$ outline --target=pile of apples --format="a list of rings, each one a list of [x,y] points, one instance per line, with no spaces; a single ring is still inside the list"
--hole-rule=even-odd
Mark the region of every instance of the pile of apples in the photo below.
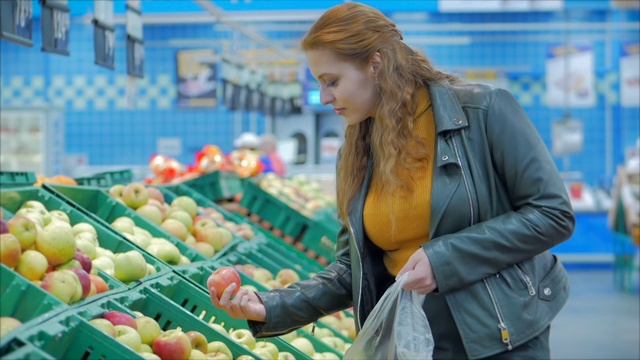
[[[113,185],[108,191],[109,195],[134,210],[143,217],[157,225],[206,257],[212,257],[233,241],[233,235],[227,228],[220,226],[207,214],[199,213],[197,203],[190,196],[178,196],[169,205],[165,200],[164,196],[158,188],[148,187],[141,183],[135,183]],[[130,218],[122,217],[115,220],[111,225],[132,241],[144,248],[155,256],[172,265],[181,265],[190,261],[180,253],[178,248],[166,239],[152,237],[149,232],[136,226]]]
[[[299,274],[294,270],[290,268],[284,268],[278,271],[275,277],[272,272],[264,268],[262,268],[250,263],[245,264],[234,264],[235,268],[251,278],[268,289],[283,288],[292,283],[300,281]]]
[[[303,175],[296,175],[290,178],[282,178],[272,173],[268,173],[258,182],[258,186],[266,192],[272,195],[303,215],[310,217],[318,210],[326,208],[336,208],[336,199],[325,193],[317,182],[310,181]]]
[[[0,261],[27,279],[33,282],[67,304],[71,304],[99,293],[109,290],[107,283],[98,274],[98,268],[102,269],[108,274],[125,283],[136,280],[156,271],[154,267],[148,264],[140,253],[136,251],[115,254],[109,250],[100,247],[96,230],[91,224],[84,222],[71,224],[67,214],[59,210],[48,210],[42,202],[35,200],[30,200],[23,203],[15,216],[5,222],[5,233],[0,235]]]

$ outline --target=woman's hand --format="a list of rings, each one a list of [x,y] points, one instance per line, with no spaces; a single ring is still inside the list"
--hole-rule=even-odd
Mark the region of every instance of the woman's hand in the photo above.
[[[225,289],[219,300],[215,288],[209,288],[211,300],[213,305],[225,311],[233,318],[243,319],[264,322],[266,321],[266,311],[261,299],[255,292],[242,288],[232,297],[232,293],[238,285],[232,284]]]
[[[399,272],[396,279],[408,272],[410,273],[407,278],[402,288],[409,291],[414,290],[421,294],[428,294],[437,288],[437,285],[429,259],[425,251],[420,247],[409,259],[402,269]]]

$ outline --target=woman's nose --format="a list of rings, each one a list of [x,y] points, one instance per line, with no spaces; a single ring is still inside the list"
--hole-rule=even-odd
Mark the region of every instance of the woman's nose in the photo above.
[[[320,96],[320,100],[323,105],[325,105],[329,104],[333,101],[334,97],[330,94],[325,91],[322,91],[321,89]]]

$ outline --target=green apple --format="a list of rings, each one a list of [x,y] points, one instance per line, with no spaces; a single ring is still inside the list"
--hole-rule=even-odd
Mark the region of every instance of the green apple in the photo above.
[[[120,217],[116,219],[111,223],[112,227],[120,232],[125,233],[132,234],[132,236],[134,232],[134,228],[135,224],[132,219],[125,217]]]
[[[13,235],[19,240],[22,250],[30,249],[35,242],[37,237],[38,231],[35,223],[29,218],[25,216],[15,216],[8,220],[7,224],[9,232]]]
[[[114,260],[106,256],[98,256],[96,259],[92,260],[92,269],[95,269],[97,274],[97,269],[99,269],[112,276],[114,276],[115,272],[115,265]]]
[[[214,257],[215,251],[213,247],[213,246],[207,243],[201,242],[197,242],[191,246],[197,250],[200,254],[208,258]]]
[[[311,357],[316,353],[315,349],[312,343],[307,339],[303,337],[297,337],[290,342],[290,344],[302,352]]]
[[[207,339],[204,334],[200,332],[192,330],[192,331],[185,332],[190,341],[192,349],[200,351],[204,354],[208,351],[208,343]]]
[[[229,337],[236,342],[247,347],[248,349],[253,350],[256,345],[256,341],[253,335],[250,330],[246,329],[236,329],[229,332]]]
[[[340,357],[337,355],[331,352],[321,352],[320,355],[322,355],[322,359],[329,360],[340,360]],[[313,358],[316,359],[318,358]],[[316,354],[318,354],[317,352]]]
[[[152,265],[148,263],[147,264],[147,276],[149,275],[153,275],[157,273],[157,272],[156,268]]]
[[[142,342],[141,338],[136,329],[126,325],[115,325],[116,339],[118,341],[134,350],[134,351],[139,352],[141,348]]]
[[[160,225],[164,230],[176,237],[184,241],[187,237],[189,233],[188,230],[184,224],[178,220],[170,218],[166,218]]]
[[[294,355],[289,352],[285,352],[279,352],[278,356],[278,360],[296,360]]]
[[[33,209],[21,208],[15,214],[15,216],[23,216],[28,218],[34,222],[37,226],[44,227],[45,225],[43,217],[40,212],[37,211]]]
[[[298,336],[296,331],[291,331],[291,332],[284,334],[278,337],[288,342],[290,342]]]
[[[181,208],[177,207],[173,207],[175,208],[172,208],[167,216],[167,219],[174,219],[180,221],[186,228],[188,233],[192,233],[193,224],[193,220],[191,216],[186,211]]]
[[[193,246],[197,241],[195,237],[191,234],[188,234],[187,238],[184,241],[185,244],[189,246]]]
[[[81,299],[82,293],[82,287],[76,274],[69,270],[64,269],[50,272],[46,274],[41,284],[41,287],[63,302],[69,304],[73,303]]]
[[[80,239],[90,242],[94,247],[99,246],[99,243],[96,235],[89,231],[84,231],[77,233],[74,237],[77,241]]]
[[[136,213],[137,213],[148,220],[156,224],[161,224],[163,220],[163,216],[161,211],[156,205],[145,204],[136,209]]]
[[[144,184],[136,182],[126,184],[122,194],[122,199],[124,203],[132,209],[136,209],[148,203],[149,194],[147,189]]]
[[[124,253],[118,253],[114,262],[114,274],[117,279],[125,283],[127,283],[138,280],[147,275],[147,264],[145,258],[137,250],[131,250]]]
[[[21,257],[22,251],[21,244],[17,237],[10,233],[0,234],[0,262],[13,269],[18,265]]]
[[[152,239],[150,244],[145,250],[154,256],[168,263],[168,264],[175,265],[179,263],[181,256],[179,249],[172,243],[165,239],[157,238]]]
[[[195,220],[193,224],[192,231],[193,235],[197,237],[200,231],[201,231],[208,228],[217,228],[218,226],[212,219],[208,218],[201,218],[196,220]]]
[[[209,227],[211,228],[204,228],[198,231],[196,238],[196,241],[210,244],[215,251],[220,251],[224,246],[221,230],[220,228],[215,228]]]
[[[157,355],[152,353],[144,352],[139,352],[139,354],[143,359],[148,360],[163,360]]]
[[[327,336],[320,339],[322,340],[322,341],[330,346],[334,349],[341,352],[344,350],[345,342],[344,340],[338,337],[334,336]],[[316,333],[317,331],[319,329],[316,329]]]
[[[300,281],[300,278],[297,272],[290,268],[284,268],[280,270],[279,270],[276,276],[275,280],[281,283],[285,287],[292,283]]]
[[[262,358],[266,358],[274,360],[277,360],[279,351],[275,344],[265,341],[256,342],[255,347],[252,351],[257,355],[258,355]]]
[[[14,317],[8,316],[2,316],[4,317],[0,317],[0,338],[1,338],[10,332],[16,329],[22,325],[21,321]]]
[[[220,341],[213,341],[208,343],[207,352],[206,354],[209,355],[209,354],[222,353],[226,355],[229,359],[233,359],[233,357],[231,351],[227,345],[224,342]]]
[[[96,246],[90,241],[92,240],[88,240],[85,238],[77,238],[75,239],[76,243],[76,248],[80,250],[88,256],[89,256],[89,258],[93,260],[97,257]]]
[[[65,263],[74,257],[76,250],[76,243],[72,231],[68,228],[58,224],[44,228],[39,232],[35,243],[36,249],[46,257],[49,265],[56,266]]]
[[[137,330],[140,336],[142,343],[148,345],[152,345],[154,340],[163,332],[161,328],[156,320],[150,317],[146,316],[141,316],[134,319],[137,325]]]
[[[226,336],[228,336],[228,332],[227,331],[222,325],[215,323],[210,323],[209,325],[217,331],[225,335]]]
[[[88,223],[84,222],[79,222],[72,226],[72,231],[74,235],[76,235],[83,232],[88,232],[92,233],[97,239],[98,235],[97,232],[94,226]]]
[[[100,247],[96,247],[96,258],[102,256],[110,258],[111,260],[115,260],[115,255],[111,250],[104,248]]]
[[[16,267],[15,271],[29,280],[34,281],[42,279],[47,269],[48,265],[46,257],[39,252],[35,250],[26,250],[21,254],[20,259]]]
[[[139,353],[144,353],[153,354],[153,348],[152,350],[151,346],[143,343],[141,346]],[[157,355],[154,354],[156,357]]]
[[[181,208],[187,212],[192,219],[197,215],[198,204],[190,197],[186,196],[177,196],[171,203],[171,208],[176,206]]]
[[[48,212],[51,216],[52,218],[52,222],[54,218],[55,219],[62,221],[68,224],[70,224],[70,220],[67,214],[60,210],[52,210]]]
[[[192,349],[191,353],[188,359],[189,360],[207,360],[205,353],[196,349]]]
[[[116,335],[115,328],[113,324],[109,321],[103,318],[96,318],[89,321],[89,322],[103,332],[111,336],[111,337],[115,337]]]
[[[121,184],[117,184],[112,186],[111,186],[108,191],[109,195],[112,197],[117,199],[122,198],[123,190],[124,192],[125,185]]]
[[[273,278],[273,274],[268,270],[263,268],[256,268],[253,272],[252,278],[256,281],[264,285],[265,284],[269,281],[274,279]]]

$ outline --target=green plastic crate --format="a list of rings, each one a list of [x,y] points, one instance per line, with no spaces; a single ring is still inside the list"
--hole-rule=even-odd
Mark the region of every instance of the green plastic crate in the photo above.
[[[310,258],[298,250],[293,246],[283,241],[268,233],[263,231],[258,233],[249,243],[239,245],[244,249],[252,246],[267,254],[277,262],[284,264],[292,264],[288,267],[291,267],[298,271],[309,273],[316,273],[324,269],[324,266],[320,264],[314,259]]]
[[[108,179],[104,176],[98,175],[96,175],[92,176],[75,178],[75,180],[79,186],[87,186],[104,187],[108,187],[110,186],[109,179]]]
[[[211,301],[208,292],[203,292],[202,289],[185,280],[177,274],[168,274],[160,278],[158,278],[144,284],[144,286],[152,288],[182,308],[188,311],[208,324],[214,323],[222,325],[227,331],[231,331],[235,329],[249,329],[246,320],[232,318],[224,311],[215,307]],[[281,351],[286,351],[294,355],[296,359],[309,358],[304,354],[287,342],[277,337],[257,339],[255,341],[265,341],[273,343]]]
[[[55,357],[48,354],[37,347],[31,344],[26,343],[20,340],[15,340],[4,349],[0,353],[0,357],[4,360],[55,360]]]
[[[220,172],[216,171],[211,173],[205,174],[193,179],[182,182],[182,184],[189,187],[195,191],[199,193],[209,200],[216,201],[224,199],[224,194],[223,194],[220,182]]]
[[[40,202],[49,210],[60,210],[68,215],[71,224],[76,224],[80,222],[85,222],[93,226],[97,233],[100,247],[110,250],[115,253],[120,253],[135,250],[141,253],[148,264],[152,265],[156,270],[157,274],[151,276],[157,276],[170,271],[170,267],[165,263],[151,255],[141,248],[131,242],[107,224],[93,217],[81,208],[71,202],[66,202],[47,191],[50,185],[44,184],[42,188],[34,187],[9,189],[0,191],[0,205],[4,208],[14,213],[21,207],[24,202],[31,200],[35,200]],[[116,288],[124,285],[116,279],[107,275],[102,274],[110,288]],[[74,186],[65,186],[71,189],[81,189],[80,187]]]
[[[115,310],[127,313],[136,318],[136,315],[132,312],[137,311],[156,320],[163,331],[180,327],[184,332],[191,331],[198,331],[206,337],[208,342],[215,341],[222,341],[228,346],[235,358],[241,355],[250,355],[257,359],[247,348],[233,341],[200,319],[195,315],[173,302],[151,287],[142,286],[126,292],[103,298],[99,301],[83,307],[76,310],[76,314],[86,320],[101,317],[108,311]]]
[[[30,324],[41,322],[65,309],[69,306],[56,298],[45,290],[41,288],[9,268],[5,264],[0,264],[0,297],[2,305],[0,308],[0,316],[5,317],[13,317],[21,321],[23,325],[18,328],[18,331],[12,331],[0,340],[0,344],[4,344],[17,333],[30,326]]]
[[[118,184],[127,184],[133,182],[133,173],[131,169],[125,169],[123,170],[118,170],[102,172],[96,175],[106,178],[108,182],[108,186],[112,186]]]
[[[20,172],[4,171],[0,171],[0,188],[10,188],[27,186],[31,186],[38,180],[34,172]]]
[[[237,264],[228,258],[223,258],[210,263],[206,263],[183,265],[175,268],[177,273],[188,280],[198,288],[208,297],[209,292],[206,283],[210,274],[218,268],[224,266],[232,266]],[[341,359],[342,355],[337,351],[315,337],[308,331],[302,328],[297,330],[298,334],[310,340],[317,352],[324,352],[326,351],[336,353]],[[269,291],[265,286],[257,282],[247,275],[240,271],[238,271],[243,286],[248,285],[255,287],[259,292]],[[317,321],[317,326],[323,328],[328,328],[335,336],[340,338],[347,343],[351,343],[352,341],[334,329],[329,327],[321,321]],[[226,320],[217,319],[213,321],[219,323]],[[162,284],[162,280],[158,280],[158,283]],[[153,285],[157,287],[162,285]]]
[[[86,187],[70,186],[55,184],[44,184],[43,188],[58,198],[82,212],[104,226],[119,234],[119,232],[112,228],[110,224],[119,217],[126,216],[132,219],[136,225],[150,232],[153,237],[165,238],[178,247],[180,253],[193,262],[210,260],[176,237],[167,232],[158,225],[155,224],[138,214],[132,209],[114,199],[106,192],[102,189],[93,187]],[[134,244],[127,239],[120,234],[128,243]],[[164,264],[169,265],[165,262],[153,257]]]
[[[98,359],[102,360],[141,359],[140,355],[128,347],[122,344],[112,337],[107,335],[84,319],[72,312],[68,312],[59,315],[47,321],[18,334],[21,340],[36,347],[50,356],[57,359]]]
[[[300,277],[303,280],[309,279],[311,271],[303,269],[302,266],[296,264],[282,255],[274,252],[263,246],[262,247],[253,245],[251,246],[243,246],[238,248],[236,253],[228,255],[227,258],[231,261],[245,261],[268,270],[273,274],[274,278],[279,271],[285,268],[293,269]]]
[[[306,247],[316,252],[320,256],[324,257],[330,262],[335,261],[337,230],[334,235],[333,230],[328,228],[322,222],[316,222],[311,224],[305,232],[300,240]]]

